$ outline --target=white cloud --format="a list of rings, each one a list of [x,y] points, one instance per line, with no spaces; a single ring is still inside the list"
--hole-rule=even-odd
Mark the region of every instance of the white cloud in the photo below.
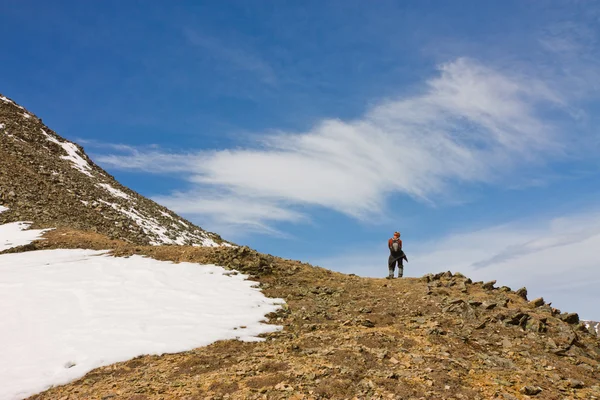
[[[319,206],[329,208],[359,219],[365,219],[381,213],[385,208],[387,196],[393,193],[402,193],[426,201],[435,200],[456,182],[499,182],[511,175],[517,167],[534,164],[541,165],[546,157],[561,157],[564,150],[557,132],[538,115],[538,107],[545,105],[561,105],[561,99],[541,82],[533,78],[497,71],[469,59],[459,59],[441,66],[439,75],[429,80],[420,94],[385,101],[369,110],[359,119],[348,121],[331,119],[323,121],[307,132],[299,133],[278,132],[263,136],[261,141],[239,149],[182,154],[156,151],[132,151],[124,155],[106,155],[97,157],[98,161],[110,167],[165,173],[184,172],[195,187],[187,194],[177,193],[170,197],[161,196],[158,200],[185,214],[209,215],[217,209],[224,216],[236,216],[243,226],[266,226],[273,221],[300,221],[300,215],[290,207]],[[243,200],[244,207],[240,207],[239,200],[227,200],[230,195]],[[210,194],[202,195],[208,187]]]
[[[590,96],[596,96],[600,86],[600,48],[598,44],[598,21],[600,17],[600,8],[590,2],[582,11],[575,12],[571,15],[566,15],[558,22],[550,25],[540,34],[539,41],[542,47],[550,57],[542,61],[543,71],[553,78],[552,83],[553,87],[575,98],[585,99]]]
[[[270,223],[292,222],[297,223],[307,219],[303,214],[280,206],[275,202],[265,199],[258,201],[231,194],[217,193],[208,196],[206,192],[187,193],[174,193],[168,196],[157,196],[153,198],[157,202],[180,213],[188,215],[196,215],[197,223],[202,226],[234,240],[241,237],[240,230],[246,234],[252,232],[284,237],[288,235],[272,227]]]
[[[523,286],[528,287],[530,298],[542,296],[559,308],[580,313],[586,318],[600,320],[600,311],[596,308],[600,298],[600,261],[597,250],[600,246],[600,211],[589,211],[582,214],[563,216],[546,220],[529,220],[473,231],[454,233],[438,239],[421,243],[411,243],[409,238],[405,238],[405,248],[410,261],[405,267],[405,276],[421,276],[427,273],[446,271],[461,272],[473,279],[486,281],[496,279],[499,285],[506,285],[516,289]],[[354,273],[364,276],[386,276],[387,249],[384,242],[380,245],[355,254],[312,261],[321,266],[348,273]]]

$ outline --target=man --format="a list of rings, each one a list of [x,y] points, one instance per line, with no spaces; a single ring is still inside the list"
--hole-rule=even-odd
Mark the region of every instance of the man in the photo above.
[[[390,251],[390,255],[388,259],[388,263],[389,273],[387,279],[393,279],[396,262],[398,265],[398,278],[403,277],[403,260],[408,261],[406,256],[402,249],[402,241],[400,238],[400,232],[395,232],[393,237],[388,240],[388,247]]]

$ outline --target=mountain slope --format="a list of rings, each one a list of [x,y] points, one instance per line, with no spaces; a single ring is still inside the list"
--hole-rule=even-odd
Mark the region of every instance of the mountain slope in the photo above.
[[[36,242],[34,248],[76,247],[84,243],[87,248],[113,248],[116,256],[143,254],[159,260],[212,263],[238,269],[253,276],[267,296],[285,299],[287,305],[280,311],[269,315],[270,322],[284,327],[282,331],[265,335],[266,341],[259,343],[224,341],[182,353],[138,357],[134,360],[96,369],[77,381],[33,396],[31,400],[118,398],[137,400],[166,399],[463,399],[600,399],[600,339],[579,322],[577,314],[561,312],[538,299],[527,301],[525,289],[514,291],[506,287],[496,288],[493,282],[474,282],[459,274],[445,273],[393,280],[361,278],[333,272],[303,263],[260,254],[247,248],[167,246],[140,247],[90,234],[59,230],[46,233],[47,240]]]
[[[225,243],[218,235],[204,231],[167,209],[121,185],[111,176],[91,161],[81,147],[64,139],[43,124],[42,120],[8,98],[0,94],[0,203],[9,207],[9,211],[0,215],[0,223],[28,220],[34,221],[34,227],[68,227],[81,230],[89,230],[137,244],[167,244],[215,246]]]

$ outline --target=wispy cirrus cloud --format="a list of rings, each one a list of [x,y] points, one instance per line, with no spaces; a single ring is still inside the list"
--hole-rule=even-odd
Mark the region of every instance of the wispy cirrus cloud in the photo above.
[[[348,121],[330,119],[322,121],[306,133],[272,132],[243,148],[219,151],[201,151],[182,154],[151,150],[131,150],[122,154],[106,154],[95,157],[99,162],[110,167],[156,173],[184,172],[195,187],[188,193],[161,197],[160,202],[181,212],[227,219],[232,209],[245,226],[266,226],[276,218],[270,218],[268,213],[258,213],[253,210],[273,210],[272,215],[286,221],[298,221],[296,207],[316,206],[335,210],[358,219],[365,219],[383,212],[388,195],[400,193],[425,201],[434,201],[456,183],[494,183],[514,175],[515,169],[527,165],[542,165],[547,157],[556,158],[564,157],[566,150],[560,133],[540,114],[543,107],[560,110],[563,99],[543,82],[532,77],[499,71],[470,59],[462,58],[439,66],[439,75],[428,80],[420,93],[382,102],[366,112],[362,117]],[[221,206],[207,211],[206,203],[213,200]],[[237,203],[241,197],[249,212],[245,213]]]
[[[225,63],[231,68],[241,71],[246,71],[259,77],[262,83],[271,86],[275,86],[278,81],[277,75],[275,71],[268,62],[255,53],[241,47],[235,44],[230,44],[218,39],[199,32],[199,31],[187,28],[183,32],[185,37],[189,44],[198,49],[202,49],[216,59],[220,60]]]

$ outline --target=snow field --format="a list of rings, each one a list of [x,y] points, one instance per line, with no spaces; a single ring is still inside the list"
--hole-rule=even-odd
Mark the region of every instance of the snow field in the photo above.
[[[142,257],[114,258],[93,250],[45,250],[0,256],[0,334],[0,383],[0,399],[20,399],[44,390],[51,386],[70,382],[97,367],[127,360],[142,354],[158,354],[184,351],[225,339],[260,340],[257,335],[278,330],[277,326],[261,323],[267,313],[277,310],[284,300],[267,298],[243,274],[233,275],[221,267],[188,263],[175,264]]]
[[[8,250],[8,249],[28,244],[40,238],[42,234],[49,229],[37,230],[26,230],[31,224],[27,222],[15,222],[12,223],[0,225],[0,251]]]
[[[12,223],[0,225],[0,251],[8,250],[8,249],[28,244],[40,238],[42,234],[49,229],[39,230],[26,230],[31,224],[27,222],[14,222]],[[7,207],[0,205],[0,213],[7,211]]]

